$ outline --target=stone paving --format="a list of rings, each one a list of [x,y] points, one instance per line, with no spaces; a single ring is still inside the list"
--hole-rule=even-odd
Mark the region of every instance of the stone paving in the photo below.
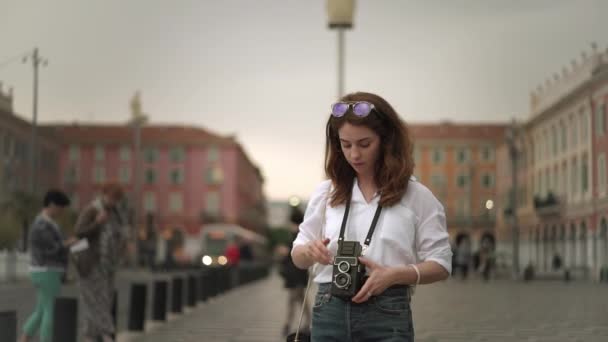
[[[454,341],[552,341],[574,342],[579,341],[608,341],[608,284],[568,283],[550,281],[526,283],[498,280],[485,283],[479,280],[462,281],[455,278],[443,283],[418,287],[412,303],[416,336],[416,341],[425,342]],[[129,340],[153,342],[167,341],[176,342],[205,341],[221,342],[252,341],[284,341],[281,330],[286,312],[286,295],[277,276],[271,277],[232,291],[208,303],[203,303],[190,312],[141,336]]]

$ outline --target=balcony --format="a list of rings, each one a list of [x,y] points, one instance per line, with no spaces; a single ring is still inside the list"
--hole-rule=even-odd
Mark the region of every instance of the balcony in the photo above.
[[[546,197],[534,196],[534,207],[538,216],[560,216],[562,211],[562,202],[559,197],[558,197],[551,192],[549,192]]]

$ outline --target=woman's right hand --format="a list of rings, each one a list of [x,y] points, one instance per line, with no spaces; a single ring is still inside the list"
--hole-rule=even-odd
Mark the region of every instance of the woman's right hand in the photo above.
[[[102,211],[99,211],[96,217],[96,223],[99,224],[105,223],[107,219],[107,214],[105,210],[100,210]]]
[[[319,263],[324,265],[328,265],[332,263],[333,256],[327,247],[330,241],[329,237],[324,239],[314,240],[304,245],[305,247],[304,252],[305,256],[309,259],[314,263]]]

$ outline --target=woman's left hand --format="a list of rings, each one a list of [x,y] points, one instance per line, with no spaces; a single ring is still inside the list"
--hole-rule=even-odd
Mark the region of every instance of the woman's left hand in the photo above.
[[[393,269],[391,268],[380,265],[364,257],[359,257],[359,259],[366,267],[369,272],[369,276],[362,288],[359,291],[351,300],[356,303],[361,303],[369,300],[371,296],[380,294],[393,284]]]

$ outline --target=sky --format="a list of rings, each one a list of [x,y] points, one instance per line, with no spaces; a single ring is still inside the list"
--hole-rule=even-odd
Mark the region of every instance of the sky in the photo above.
[[[49,65],[40,71],[39,114],[40,122],[126,122],[129,116],[129,101],[137,89],[142,93],[143,108],[153,122],[201,126],[222,135],[235,135],[253,161],[260,167],[265,178],[265,195],[270,199],[282,200],[293,194],[306,198],[323,178],[324,129],[331,104],[337,97],[337,35],[328,29],[325,0],[174,0],[85,1],[79,0],[0,0],[0,82],[14,88],[16,113],[30,119],[32,111],[32,68],[17,59],[37,46]],[[608,1],[598,0],[443,0],[411,1],[401,0],[357,0],[353,30],[346,33],[345,91],[374,91],[389,100],[406,122],[508,122],[513,117],[523,120],[528,116],[529,92],[586,51],[594,41],[603,50],[608,44]]]

